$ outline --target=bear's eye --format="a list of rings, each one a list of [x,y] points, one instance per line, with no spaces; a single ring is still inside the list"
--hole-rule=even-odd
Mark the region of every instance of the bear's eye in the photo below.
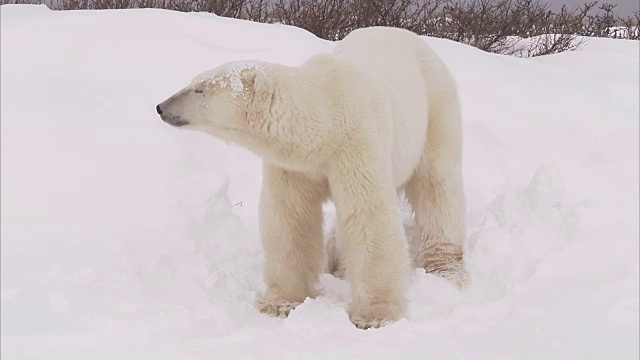
[[[195,93],[201,94],[199,93],[203,93],[203,90],[197,89],[196,88]]]

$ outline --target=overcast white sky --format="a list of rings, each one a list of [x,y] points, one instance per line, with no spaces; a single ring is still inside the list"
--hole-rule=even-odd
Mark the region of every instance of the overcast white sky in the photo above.
[[[630,15],[634,12],[640,10],[640,0],[599,0],[598,5],[605,3],[617,4],[615,10],[618,15]],[[588,0],[549,0],[548,2],[554,10],[558,9],[564,4],[568,5],[570,9],[577,6],[592,1]]]

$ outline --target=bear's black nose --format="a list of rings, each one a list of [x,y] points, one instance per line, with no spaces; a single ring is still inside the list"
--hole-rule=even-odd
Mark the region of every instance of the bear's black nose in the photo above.
[[[159,104],[156,106],[156,110],[159,115],[162,115],[163,112]]]

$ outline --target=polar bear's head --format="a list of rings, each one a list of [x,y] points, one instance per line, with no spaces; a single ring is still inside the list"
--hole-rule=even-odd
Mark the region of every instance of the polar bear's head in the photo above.
[[[187,86],[163,102],[157,105],[156,110],[164,121],[174,126],[209,133],[224,140],[232,140],[240,133],[246,135],[249,127],[247,116],[250,112],[259,112],[264,110],[265,102],[271,100],[273,90],[273,85],[270,78],[264,70],[261,63],[255,62],[232,62],[199,75]]]
[[[331,121],[327,115],[326,104],[322,104],[316,83],[308,82],[300,69],[259,62],[231,62],[196,77],[192,83],[163,102],[157,105],[156,110],[164,121],[176,127],[204,132],[222,140],[245,147],[261,156],[268,157],[275,161],[290,164],[319,151],[323,146],[331,127]]]

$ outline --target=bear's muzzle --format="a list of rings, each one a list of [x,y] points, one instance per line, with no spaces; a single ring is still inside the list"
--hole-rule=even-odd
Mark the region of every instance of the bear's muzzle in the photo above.
[[[163,121],[169,124],[177,127],[185,125],[189,124],[188,123],[188,121],[182,119],[181,117],[170,114],[163,110],[160,104],[159,103],[156,107],[156,111],[160,116]]]

